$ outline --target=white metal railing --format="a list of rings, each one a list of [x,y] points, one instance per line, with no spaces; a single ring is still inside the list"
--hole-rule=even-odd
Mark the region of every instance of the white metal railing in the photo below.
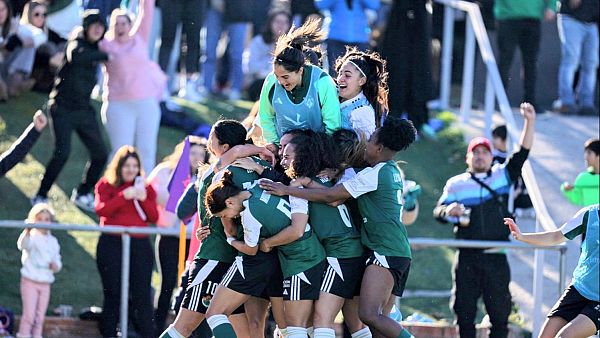
[[[93,225],[60,224],[56,223],[48,224],[31,224],[20,221],[0,220],[0,228],[13,228],[20,229],[32,227],[64,231],[75,231],[96,232],[112,234],[120,234],[122,238],[122,255],[120,307],[120,325],[122,337],[126,337],[128,328],[128,305],[129,283],[130,249],[130,235],[134,234],[145,234],[147,235],[156,234],[180,237],[178,229],[170,229],[147,227],[106,226],[100,227]],[[438,247],[442,246],[458,248],[498,248],[536,250],[540,249],[547,250],[558,250],[560,254],[560,267],[559,294],[564,287],[565,282],[564,277],[566,245],[562,245],[543,247],[534,246],[518,242],[500,241],[483,241],[467,240],[445,239],[421,238],[408,238],[412,247]]]
[[[15,228],[20,229],[33,227],[53,230],[72,231],[98,232],[110,234],[120,234],[122,239],[122,256],[120,306],[120,319],[121,337],[128,337],[128,305],[129,283],[130,251],[130,245],[131,235],[143,234],[148,235],[158,234],[162,235],[179,237],[179,229],[170,229],[150,227],[109,226],[99,227],[95,225],[85,225],[63,224],[54,223],[50,224],[31,224],[18,221],[0,220],[0,228]]]
[[[487,134],[491,128],[496,100],[499,107],[499,111],[505,120],[510,139],[509,148],[516,149],[519,138],[518,131],[513,115],[512,110],[502,83],[488,35],[483,22],[479,6],[472,2],[453,0],[434,0],[444,5],[444,23],[440,85],[440,104],[443,109],[449,108],[451,82],[452,54],[455,10],[466,12],[466,25],[463,73],[460,110],[463,122],[468,122],[472,104],[476,41],[487,72],[486,77],[485,100],[484,106],[485,112],[485,133]],[[548,231],[555,230],[557,226],[549,214],[545,204],[530,164],[526,162],[521,172],[536,212],[536,231]],[[534,308],[537,312],[533,316],[533,331],[534,337],[538,335],[544,316],[542,309],[544,250],[535,250],[534,261],[534,278],[533,282]]]

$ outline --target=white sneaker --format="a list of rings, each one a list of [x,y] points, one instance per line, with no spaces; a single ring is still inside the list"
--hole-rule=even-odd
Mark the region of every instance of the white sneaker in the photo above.
[[[72,194],[70,200],[81,209],[91,212],[95,212],[94,199],[94,197],[92,193],[90,193],[83,195],[78,194],[77,189],[73,189]]]
[[[196,84],[192,81],[187,81],[185,87],[181,88],[178,93],[178,96],[194,102],[198,102],[203,100],[206,97],[200,93],[196,88]]]
[[[33,206],[35,206],[37,204],[43,203],[47,204],[48,203],[48,199],[49,198],[38,195],[36,195],[30,199],[32,207]]]

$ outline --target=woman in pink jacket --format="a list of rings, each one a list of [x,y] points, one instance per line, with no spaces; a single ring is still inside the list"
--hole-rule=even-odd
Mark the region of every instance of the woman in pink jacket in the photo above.
[[[133,22],[128,13],[121,9],[116,9],[112,13],[108,30],[104,40],[100,42],[100,49],[111,56],[110,61],[105,63],[104,72],[104,101],[101,112],[103,122],[107,131],[112,147],[112,154],[123,145],[134,145],[139,151],[141,156],[144,160],[144,171],[149,172],[155,167],[157,139],[161,113],[159,103],[166,81],[166,77],[157,64],[150,60],[148,53],[148,44],[152,23],[155,0],[140,0],[140,9],[136,19]]]

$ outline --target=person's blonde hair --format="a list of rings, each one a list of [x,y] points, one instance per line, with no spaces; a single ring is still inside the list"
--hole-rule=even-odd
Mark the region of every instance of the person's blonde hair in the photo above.
[[[24,25],[28,24],[32,24],[32,17],[34,10],[38,7],[43,6],[46,10],[47,12],[48,8],[48,5],[40,1],[35,0],[31,0],[25,4],[20,20],[20,24]],[[47,30],[47,26],[45,21],[44,26],[44,27],[41,28],[45,31]],[[10,18],[7,19],[10,20]]]
[[[27,223],[32,224],[36,223],[36,218],[40,213],[47,212],[51,217],[52,222],[56,221],[55,220],[55,213],[53,209],[51,208],[49,204],[45,203],[37,203],[31,208],[25,221]]]
[[[110,185],[115,186],[121,186],[124,182],[121,171],[123,166],[127,159],[131,158],[135,158],[137,160],[139,168],[139,175],[143,176],[144,174],[140,157],[138,152],[136,148],[132,146],[128,145],[124,145],[117,150],[113,158],[107,167],[104,176]]]
[[[115,27],[118,17],[124,17],[128,20],[130,24],[133,24],[133,21],[131,13],[128,10],[120,8],[115,8],[111,13],[109,21],[109,26],[106,32],[105,37],[105,38],[110,39],[114,39],[115,37]]]

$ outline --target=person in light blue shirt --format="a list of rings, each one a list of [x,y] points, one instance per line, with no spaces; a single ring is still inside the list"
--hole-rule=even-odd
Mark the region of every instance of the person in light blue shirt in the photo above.
[[[327,54],[329,62],[329,74],[335,77],[336,73],[335,62],[338,57],[344,54],[346,45],[356,47],[363,52],[369,49],[369,38],[371,31],[368,21],[366,10],[369,9],[376,11],[380,8],[380,0],[315,0],[316,7],[320,10],[329,10],[331,16],[331,20],[327,42]]]
[[[581,248],[581,252],[578,264],[573,273],[572,283],[567,288],[561,297],[550,311],[540,333],[540,337],[588,337],[593,335],[600,329],[599,254],[599,205],[596,204],[582,209],[570,220],[556,230],[544,232],[523,234],[511,218],[505,218],[505,224],[509,227],[513,237],[517,240],[534,245],[555,245],[573,239],[579,235],[585,235]]]

